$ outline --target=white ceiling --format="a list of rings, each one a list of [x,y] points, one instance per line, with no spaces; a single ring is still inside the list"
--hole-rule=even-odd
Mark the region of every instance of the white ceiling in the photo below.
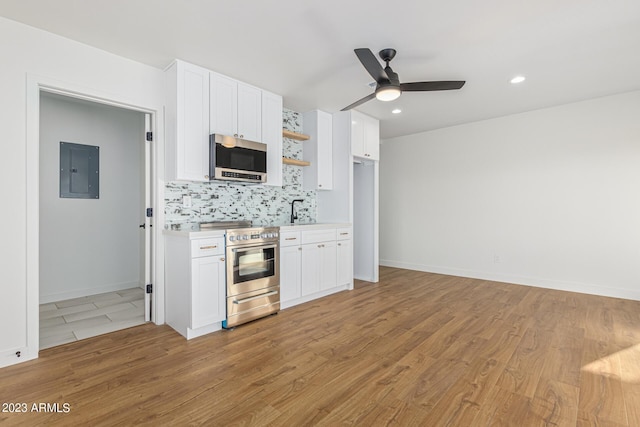
[[[381,48],[396,47],[398,54],[391,64],[402,82],[433,80],[467,80],[466,86],[458,91],[403,94],[398,100],[388,103],[372,100],[357,109],[381,120],[381,137],[386,138],[612,94],[640,89],[640,0],[484,0],[366,0],[325,0],[321,1],[277,0],[218,1],[210,0],[120,0],[98,1],[76,0],[1,0],[0,15],[162,69],[177,57],[283,95],[285,107],[301,112],[317,108],[333,113],[371,92],[367,86],[372,80],[353,53],[353,48],[368,47],[376,54]],[[521,85],[511,85],[508,80],[520,73],[528,78]],[[390,113],[396,106],[404,111],[397,116]]]

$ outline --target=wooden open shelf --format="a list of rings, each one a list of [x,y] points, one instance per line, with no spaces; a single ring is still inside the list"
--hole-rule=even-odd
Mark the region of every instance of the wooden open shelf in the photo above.
[[[284,157],[282,158],[283,164],[285,164],[297,166],[309,166],[311,162]]]
[[[310,139],[310,136],[308,135],[303,134],[283,129],[283,135],[284,137],[300,141],[304,141]]]

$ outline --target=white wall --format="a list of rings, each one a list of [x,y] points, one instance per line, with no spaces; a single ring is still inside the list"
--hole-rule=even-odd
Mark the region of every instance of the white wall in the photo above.
[[[607,97],[383,141],[381,149],[380,174],[380,263],[385,265],[640,300],[640,109],[640,91]]]
[[[45,80],[51,84],[136,106],[144,107],[159,113],[157,117],[161,121],[163,104],[163,74],[160,70],[2,18],[0,18],[0,55],[2,62],[0,73],[0,104],[2,157],[0,155],[0,180],[3,184],[3,206],[0,210],[0,222],[3,226],[0,248],[0,289],[2,293],[0,300],[0,366],[20,362],[37,356],[38,329],[37,320],[38,287],[37,266],[37,209],[32,208],[37,205],[37,143],[29,143],[28,130],[33,128],[34,122],[27,123],[27,116],[37,103],[38,96],[28,95],[31,82]],[[163,148],[163,134],[156,131],[156,143]],[[163,177],[163,160],[158,165],[158,175]],[[36,168],[31,169],[35,157]],[[20,359],[15,355],[20,350]]]
[[[141,286],[141,230],[139,226],[144,216],[142,185],[144,174],[144,113],[53,95],[42,94],[40,103],[40,303],[48,302]],[[61,141],[99,147],[100,163],[99,199],[59,198],[59,145]]]

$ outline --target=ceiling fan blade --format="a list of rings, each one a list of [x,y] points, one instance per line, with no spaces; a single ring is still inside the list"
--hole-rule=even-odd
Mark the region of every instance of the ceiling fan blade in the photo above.
[[[400,88],[403,92],[408,91],[431,91],[450,90],[454,90],[459,89],[463,87],[466,81],[431,81],[429,82],[420,82],[404,83],[400,84]]]
[[[386,73],[370,49],[366,48],[359,48],[354,50],[356,55],[364,67],[367,71],[374,79],[378,84],[385,83],[390,80]]]
[[[374,98],[375,98],[375,92],[357,101],[342,109],[341,111],[346,111],[356,107]]]

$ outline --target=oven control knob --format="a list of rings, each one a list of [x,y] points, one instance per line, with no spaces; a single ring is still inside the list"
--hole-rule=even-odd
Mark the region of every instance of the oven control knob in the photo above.
[[[244,240],[248,240],[249,238],[249,236],[247,235],[243,235],[242,238]]]
[[[231,235],[230,237],[229,235],[229,240],[232,241],[236,240],[235,239],[235,236]]]

